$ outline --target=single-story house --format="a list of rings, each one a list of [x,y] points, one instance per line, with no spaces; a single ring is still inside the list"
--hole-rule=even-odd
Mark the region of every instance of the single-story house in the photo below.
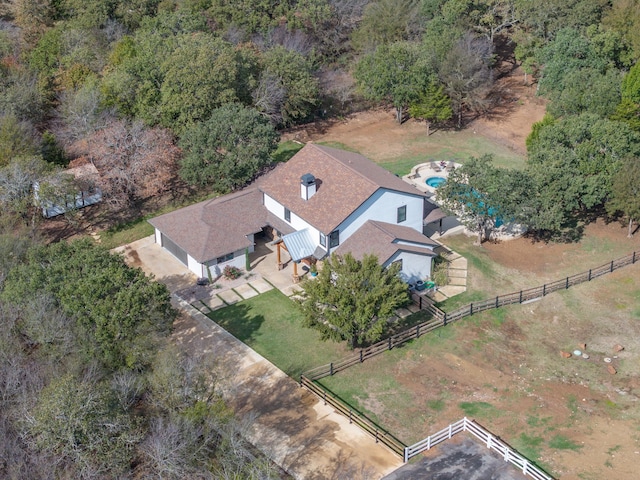
[[[198,276],[218,275],[227,264],[242,268],[245,264],[245,253],[253,251],[255,233],[267,230],[274,234],[274,243],[288,252],[294,262],[321,259],[332,253],[344,254],[350,252],[358,259],[367,253],[375,254],[384,266],[397,261],[402,263],[401,274],[408,283],[431,277],[432,261],[440,244],[422,234],[425,217],[425,194],[360,154],[309,143],[288,161],[278,166],[244,190],[203,202],[151,219],[157,242],[170,252]]]

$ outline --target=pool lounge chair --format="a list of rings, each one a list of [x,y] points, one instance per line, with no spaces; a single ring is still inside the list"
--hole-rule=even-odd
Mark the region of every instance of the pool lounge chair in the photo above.
[[[441,169],[440,167],[436,162],[432,161],[430,163],[430,168],[435,171],[440,173]]]
[[[451,161],[449,161],[446,167],[446,171],[450,172],[455,170],[455,162]]]

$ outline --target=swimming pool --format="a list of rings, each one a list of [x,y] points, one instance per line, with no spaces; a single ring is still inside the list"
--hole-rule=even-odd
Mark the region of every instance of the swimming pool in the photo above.
[[[433,176],[435,177],[430,177],[425,180],[425,182],[428,186],[433,188],[437,188],[446,182],[446,178],[437,176]]]

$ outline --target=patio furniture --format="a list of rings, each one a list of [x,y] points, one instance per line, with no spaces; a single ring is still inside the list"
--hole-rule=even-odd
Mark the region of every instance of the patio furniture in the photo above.
[[[432,161],[430,163],[430,168],[435,171],[440,173],[441,169],[440,167],[436,162]]]
[[[455,166],[455,162],[451,161],[449,161],[447,165],[446,170],[449,172],[454,171],[456,167]]]

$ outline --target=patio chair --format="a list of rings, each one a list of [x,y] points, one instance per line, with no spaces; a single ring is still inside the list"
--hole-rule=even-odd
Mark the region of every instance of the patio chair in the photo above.
[[[441,169],[440,167],[436,162],[432,161],[430,163],[430,168],[435,171],[440,173]]]
[[[446,171],[450,172],[455,170],[455,162],[453,161],[449,161],[446,167]]]

